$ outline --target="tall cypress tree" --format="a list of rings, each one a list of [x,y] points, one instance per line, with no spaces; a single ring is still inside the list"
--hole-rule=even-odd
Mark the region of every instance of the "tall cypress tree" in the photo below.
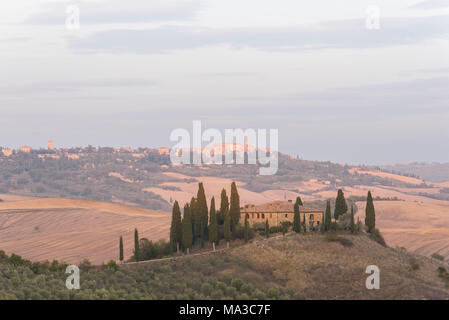
[[[268,219],[266,219],[265,228],[265,232],[266,238],[269,238],[270,231],[269,228],[269,224]]]
[[[184,208],[184,213],[182,221],[182,244],[184,249],[186,249],[188,255],[193,242],[192,223],[192,221],[191,212],[189,204],[186,204]]]
[[[244,222],[244,238],[246,244],[249,240],[249,228],[248,215],[246,212]]]
[[[208,210],[204,187],[202,182],[200,182],[199,185],[197,196],[197,200],[198,220],[199,234],[202,246],[203,244],[204,246],[204,241],[205,241],[207,237],[208,217]]]
[[[328,231],[330,230],[331,222],[331,207],[329,199],[327,202],[325,214],[324,221],[324,231]]]
[[[370,190],[368,193],[367,200],[366,208],[365,223],[366,227],[367,226],[369,234],[375,230],[375,211],[373,201],[373,200]]]
[[[345,214],[348,210],[347,204],[342,189],[339,189],[338,192],[336,199],[334,213],[334,219],[337,220],[338,220],[339,217]]]
[[[293,229],[296,233],[300,233],[301,229],[300,217],[299,204],[297,203],[295,203],[294,208],[294,214],[293,225]]]
[[[215,251],[215,245],[218,240],[218,231],[217,218],[215,206],[215,200],[213,196],[211,200],[210,211],[210,217],[209,221],[210,221],[208,236],[209,234],[209,240],[212,244],[213,248],[213,251]]]
[[[228,210],[225,210],[224,215],[224,237],[226,241],[227,247],[228,249],[229,247],[229,242],[231,239],[231,220],[230,215]]]
[[[119,249],[119,260],[122,262],[124,259],[123,244],[123,240],[122,236],[120,236]]]
[[[225,212],[228,211],[229,211],[229,202],[227,194],[225,189],[222,189],[221,194],[221,198],[220,209],[218,217],[218,222],[220,225],[224,224],[225,218],[224,220]]]
[[[303,217],[303,224],[304,232],[307,232],[306,218],[306,214],[304,212]]]
[[[172,244],[172,248],[179,252],[179,246],[182,240],[182,229],[181,214],[179,206],[178,201],[175,201],[173,206],[172,213],[172,218],[170,232],[170,243]]]
[[[192,228],[193,242],[195,242],[195,240],[200,238],[200,222],[197,199],[193,196],[190,203],[190,212]]]
[[[355,228],[354,213],[354,207],[352,204],[351,208],[350,225],[349,227],[352,234],[353,233],[355,232]]]
[[[229,210],[231,218],[231,227],[233,230],[235,226],[238,225],[240,218],[240,200],[239,196],[235,182],[232,182],[231,187],[230,204],[230,208]]]
[[[296,203],[301,206],[303,206],[303,204],[302,200],[300,196],[299,195],[296,199]]]
[[[138,232],[137,228],[135,228],[134,237],[134,257],[135,261],[139,261],[139,250],[140,252],[139,243],[139,239]]]

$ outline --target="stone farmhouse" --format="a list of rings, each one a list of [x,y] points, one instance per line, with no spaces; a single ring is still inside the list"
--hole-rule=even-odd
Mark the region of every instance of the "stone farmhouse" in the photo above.
[[[247,214],[249,224],[251,225],[258,222],[263,224],[268,219],[270,226],[280,226],[285,220],[293,223],[294,213],[294,204],[291,199],[287,201],[275,201],[259,205],[248,204],[241,208],[241,220],[242,224]],[[324,216],[324,212],[320,210],[308,208],[303,206],[299,206],[300,218],[301,223],[306,222],[305,224],[308,230],[317,230],[323,222]]]

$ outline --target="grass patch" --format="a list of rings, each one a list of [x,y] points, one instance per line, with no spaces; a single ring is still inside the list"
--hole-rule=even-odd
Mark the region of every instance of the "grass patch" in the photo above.
[[[329,242],[337,242],[344,246],[345,247],[351,247],[353,246],[353,242],[350,240],[346,238],[338,236],[336,233],[332,232],[331,232],[326,235],[326,240]]]

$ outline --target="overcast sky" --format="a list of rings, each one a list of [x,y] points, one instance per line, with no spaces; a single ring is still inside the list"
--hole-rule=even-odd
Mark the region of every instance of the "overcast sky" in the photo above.
[[[449,0],[347,0],[343,1],[327,0],[301,1],[295,0],[102,0],[91,1],[2,0],[0,6],[0,146],[14,148],[24,144],[42,148],[52,138],[56,147],[83,146],[87,145],[147,147],[172,146],[168,136],[173,129],[185,128],[191,131],[193,120],[202,120],[203,128],[232,128],[279,129],[279,147],[282,152],[313,160],[329,160],[342,163],[386,164],[395,162],[424,161],[449,162]],[[71,4],[79,7],[80,27],[76,29],[66,27],[67,9]],[[380,10],[379,29],[367,29],[367,15],[372,13],[372,6]]]

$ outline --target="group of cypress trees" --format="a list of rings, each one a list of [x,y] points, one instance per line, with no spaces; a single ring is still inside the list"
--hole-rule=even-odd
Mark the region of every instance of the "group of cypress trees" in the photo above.
[[[232,234],[232,232],[240,222],[240,200],[235,181],[231,185],[231,191],[230,202],[224,188],[221,193],[221,199],[220,210],[216,210],[214,196],[211,200],[210,211],[208,210],[207,201],[203,184],[200,181],[196,199],[192,197],[191,202],[185,204],[183,215],[181,212],[178,201],[174,202],[172,210],[172,218],[170,232],[170,241],[173,250],[179,251],[181,247],[188,253],[195,242],[199,242],[202,247],[207,240],[211,243],[215,252],[215,246],[219,241],[219,227],[223,227],[223,237],[226,241],[228,249]],[[375,232],[375,210],[371,193],[369,190],[367,198],[365,224],[369,233]],[[302,230],[306,231],[305,215],[301,226],[300,208],[303,204],[301,198],[297,197],[294,208],[293,230],[298,233]],[[334,214],[335,222],[340,217],[347,213],[348,207],[342,190],[340,189],[337,194],[335,205]],[[327,201],[323,224],[321,230],[324,232],[331,230],[332,218],[330,201]],[[139,262],[139,241],[138,230],[135,228],[134,237],[134,260]],[[354,208],[352,205],[351,209],[349,227],[353,234],[355,230],[354,213]],[[249,225],[247,216],[245,216],[244,227],[244,238],[247,243],[249,234]],[[123,238],[120,236],[119,249],[119,258],[122,262],[124,258],[123,247]],[[268,220],[266,220],[265,231],[267,237],[269,237],[269,227]]]
[[[369,233],[373,232],[375,229],[375,212],[372,195],[370,191],[368,191],[367,199],[365,220],[365,224]],[[343,191],[339,188],[335,204],[334,215],[335,222],[342,216],[346,214],[348,210],[348,207],[344,195]],[[322,230],[325,232],[330,230],[332,222],[331,209],[331,205],[329,200],[327,202]],[[352,204],[350,213],[349,228],[352,234],[355,232],[354,207]]]
[[[180,244],[188,253],[193,244],[198,243],[203,247],[207,240],[212,244],[214,250],[219,240],[219,230],[220,225],[223,229],[223,238],[226,240],[228,248],[231,239],[232,231],[239,224],[240,216],[240,200],[235,181],[231,185],[231,197],[229,199],[224,188],[221,193],[221,199],[220,210],[216,211],[215,200],[213,196],[211,200],[210,209],[209,211],[203,183],[200,182],[196,198],[191,199],[190,204],[186,204],[184,208],[184,212],[182,220],[178,202],[174,202],[172,213],[172,219],[170,231],[170,241],[173,247],[179,251]]]

